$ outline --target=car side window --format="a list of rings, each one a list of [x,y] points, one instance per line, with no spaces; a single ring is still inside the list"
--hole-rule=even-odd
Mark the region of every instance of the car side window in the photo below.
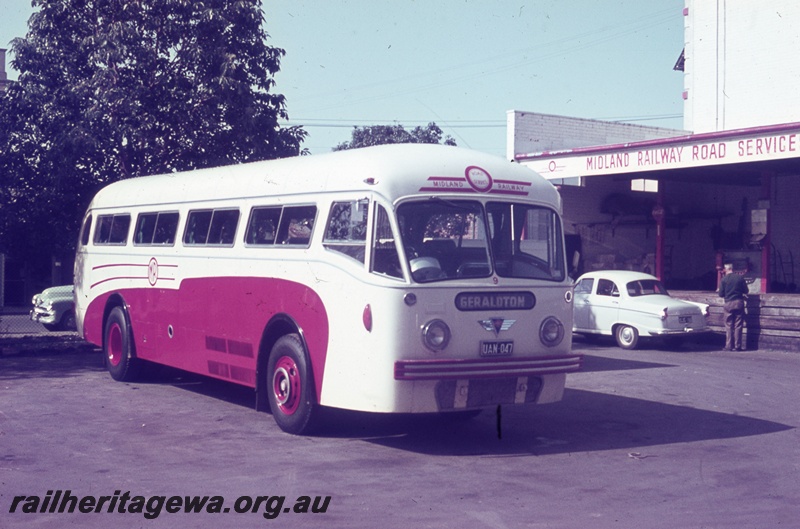
[[[575,294],[591,294],[594,283],[594,278],[585,278],[580,280],[575,287]]]
[[[597,295],[602,296],[606,296],[619,297],[619,291],[616,286],[614,282],[606,279],[600,279],[598,283]]]

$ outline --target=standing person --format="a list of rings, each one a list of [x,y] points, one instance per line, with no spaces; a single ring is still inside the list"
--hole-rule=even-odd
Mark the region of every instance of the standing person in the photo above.
[[[733,351],[734,350],[740,351],[744,350],[742,343],[742,336],[744,316],[745,299],[748,292],[748,288],[743,275],[733,273],[733,265],[730,263],[724,263],[724,275],[721,281],[718,295],[724,299],[724,306],[726,337],[725,349]]]

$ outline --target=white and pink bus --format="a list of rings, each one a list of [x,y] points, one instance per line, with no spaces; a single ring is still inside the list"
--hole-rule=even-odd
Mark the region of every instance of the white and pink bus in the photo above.
[[[440,145],[392,145],[124,180],[107,186],[92,199],[83,223],[76,257],[75,284],[78,328],[86,340],[103,348],[105,362],[114,380],[131,380],[144,360],[252,387],[258,409],[270,409],[280,428],[293,434],[307,433],[318,423],[320,407],[395,413],[456,412],[506,404],[543,403],[561,400],[567,373],[580,369],[581,356],[571,354],[572,286],[566,270],[559,196],[552,184],[525,167],[482,153]]]

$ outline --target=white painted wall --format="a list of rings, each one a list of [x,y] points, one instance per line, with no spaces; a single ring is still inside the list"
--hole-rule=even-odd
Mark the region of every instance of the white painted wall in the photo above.
[[[684,113],[684,129],[699,133],[745,128],[800,121],[800,91],[795,88],[800,76],[800,63],[797,59],[800,49],[800,2],[793,0],[686,0],[685,18]]]

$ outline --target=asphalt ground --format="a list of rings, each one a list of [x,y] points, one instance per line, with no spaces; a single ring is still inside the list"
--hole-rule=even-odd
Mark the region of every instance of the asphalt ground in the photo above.
[[[444,419],[438,416],[387,416],[330,410],[322,433],[308,438],[281,433],[268,414],[254,411],[251,390],[170,369],[154,369],[143,383],[117,383],[102,369],[100,352],[74,337],[45,335],[0,340],[0,527],[199,527],[282,527],[655,528],[753,528],[800,527],[800,383],[800,354],[771,350],[737,353],[720,351],[715,343],[690,343],[675,351],[656,348],[624,352],[609,342],[586,344],[576,339],[575,350],[586,355],[583,371],[570,376],[563,402],[548,405],[491,409],[472,419]],[[74,512],[49,512],[49,506],[69,495],[76,498]],[[185,512],[186,496],[209,497],[200,512]]]

